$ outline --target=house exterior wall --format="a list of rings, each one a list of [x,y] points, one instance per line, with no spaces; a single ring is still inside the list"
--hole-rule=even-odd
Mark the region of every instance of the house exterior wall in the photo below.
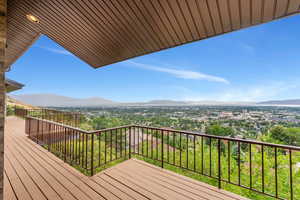
[[[4,66],[5,57],[6,39],[7,21],[6,14],[7,4],[6,0],[0,0],[0,200],[4,199],[3,198],[3,180],[4,160],[4,134],[5,114],[5,92],[6,94],[5,87],[5,72],[6,70]]]

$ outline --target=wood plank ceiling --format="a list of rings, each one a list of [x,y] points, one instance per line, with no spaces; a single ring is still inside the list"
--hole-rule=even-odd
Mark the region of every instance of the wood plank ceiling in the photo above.
[[[18,0],[8,0],[8,36],[6,56],[6,65],[10,65],[25,52],[28,47],[43,33],[77,56],[95,68],[110,64],[130,58],[173,47],[194,41],[200,40],[273,20],[295,14],[300,12],[300,0],[108,0]],[[40,22],[36,23],[31,22],[26,19],[26,14],[31,14],[37,17]]]

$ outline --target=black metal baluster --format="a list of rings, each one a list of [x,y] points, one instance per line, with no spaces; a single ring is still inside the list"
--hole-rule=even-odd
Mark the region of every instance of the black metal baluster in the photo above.
[[[292,166],[293,168],[292,163],[292,151],[293,150],[289,149],[289,169],[290,173],[289,171],[290,175],[290,199],[293,200],[294,195],[293,194],[293,173]]]
[[[251,143],[249,143],[249,161],[250,171],[249,169],[250,177],[250,189],[252,189],[252,151],[251,147],[252,147]]]
[[[218,139],[218,188],[221,189],[221,141],[222,140]]]
[[[159,131],[155,130],[156,134],[156,159],[159,160],[158,153],[158,132]]]
[[[194,171],[196,171],[196,137],[194,134],[193,139],[193,149],[194,163]]]
[[[203,135],[202,137],[201,135],[201,173],[204,174],[204,140],[203,142],[204,138]]]
[[[209,165],[210,163],[209,170],[209,176],[212,176],[212,141],[210,140],[212,140],[209,136]]]
[[[170,143],[169,138],[169,131],[165,132],[167,133],[167,159],[168,165],[170,163],[169,154]]]
[[[113,146],[113,139],[112,134],[113,136],[112,131],[111,129],[110,132],[110,161],[112,161],[113,149],[112,144]]]
[[[181,168],[182,166],[182,134],[180,131],[180,142],[179,147],[180,145],[179,149],[180,147],[179,151],[180,149],[180,164],[179,164]]]
[[[104,139],[105,143],[105,147],[104,150],[105,152],[104,151],[105,155],[104,153],[105,161],[105,165],[107,162],[107,131],[105,131],[105,141]]]
[[[161,132],[161,167],[164,168],[164,133],[162,129]]]
[[[144,129],[143,128],[139,129],[141,130],[142,138],[142,148],[141,146],[142,150],[141,148],[142,154],[143,157],[144,155]]]
[[[176,149],[175,146],[175,132],[173,132],[173,165],[175,165],[175,157],[176,159],[175,154],[176,154],[175,149]]]
[[[262,191],[264,194],[265,190],[265,184],[264,169],[264,145],[261,145],[262,158],[261,156],[262,160],[262,164],[261,168],[262,172]]]
[[[117,128],[115,131],[115,159],[118,159],[118,132],[119,132]]]
[[[230,173],[231,169],[231,163],[230,159],[231,155],[230,144],[230,140],[228,140],[228,182],[231,183],[231,171]]]
[[[146,146],[147,154],[146,154],[148,158],[149,156],[149,143],[148,145],[149,141],[149,135],[148,128],[146,128],[146,132],[147,138],[146,139],[147,141]]]
[[[275,152],[275,197],[278,198],[278,168],[277,153],[277,148],[276,146],[274,150]]]
[[[186,136],[186,152],[187,150],[186,155],[186,167],[188,170],[189,167],[188,165],[189,161],[188,163],[189,153],[189,140],[188,142],[189,138],[187,133]]]
[[[98,134],[98,144],[99,142],[98,147],[99,154],[98,157],[99,161],[98,162],[98,166],[101,166],[101,142],[102,132],[101,132],[99,133]]]
[[[240,143],[239,141],[238,143],[238,184],[240,187],[241,183],[241,175],[240,177],[241,173],[241,162],[240,164],[241,159],[240,152],[241,154]]]

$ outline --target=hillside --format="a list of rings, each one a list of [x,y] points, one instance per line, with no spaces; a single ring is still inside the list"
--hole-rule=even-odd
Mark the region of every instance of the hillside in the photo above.
[[[102,98],[96,97],[81,99],[52,94],[26,94],[22,95],[12,95],[11,97],[17,100],[18,101],[26,103],[24,104],[29,104],[34,106],[49,107],[77,107],[86,106],[84,107],[102,106],[116,104],[115,102]]]
[[[13,98],[9,96],[6,96],[7,99],[6,104],[7,102],[7,106],[13,107],[17,106],[18,107],[22,107],[28,109],[34,109],[38,107],[34,106],[31,105],[27,104],[26,104]]]
[[[258,103],[258,104],[269,105],[300,105],[300,99],[291,99],[287,100],[276,100],[266,101]]]

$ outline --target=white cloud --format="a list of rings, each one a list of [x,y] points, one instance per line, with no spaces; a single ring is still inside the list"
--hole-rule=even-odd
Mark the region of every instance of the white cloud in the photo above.
[[[73,54],[68,51],[63,49],[51,48],[42,46],[38,46],[38,47],[51,52],[58,54],[72,56]]]
[[[125,62],[136,67],[142,68],[148,70],[160,72],[167,73],[174,76],[178,78],[186,79],[203,80],[214,82],[219,82],[227,84],[229,84],[229,81],[221,77],[210,75],[199,72],[187,70],[179,69],[175,69],[171,68],[163,67],[152,65],[134,62],[132,61],[127,61]]]
[[[180,90],[181,96],[184,100],[191,101],[213,100],[222,101],[235,101],[233,102],[242,101],[246,101],[253,102],[277,99],[283,97],[286,99],[291,97],[286,95],[286,93],[293,94],[293,90],[300,87],[300,84],[295,83],[291,82],[270,82],[264,84],[252,86],[246,86],[242,87],[240,86],[228,88],[220,91],[208,94],[200,95],[194,91],[186,88],[177,88]]]

